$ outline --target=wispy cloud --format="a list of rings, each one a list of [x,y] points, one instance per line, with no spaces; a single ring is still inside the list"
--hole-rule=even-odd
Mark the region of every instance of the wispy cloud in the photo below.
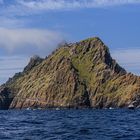
[[[14,26],[14,23],[17,26],[24,26],[24,23],[25,25],[27,21],[24,21],[25,17],[30,15],[39,14],[49,11],[57,11],[70,10],[74,10],[92,8],[101,8],[114,6],[132,4],[140,4],[140,0],[13,0],[8,3],[7,4],[6,0],[0,0],[0,18],[1,24],[0,22],[0,27],[10,27]],[[21,17],[20,19],[18,18]]]
[[[69,10],[85,8],[99,8],[111,6],[123,5],[130,4],[140,4],[140,0],[12,0],[14,1],[9,4],[5,4],[4,0],[0,0],[0,4],[2,5],[2,4],[6,6],[2,7],[1,6],[0,13],[1,11],[0,15],[6,14],[9,15],[25,15],[38,13],[42,11],[57,10]]]
[[[26,0],[20,0],[22,1],[18,1],[18,3],[26,7],[36,10],[55,10],[66,9],[83,8],[93,8],[97,7],[112,6],[126,4],[140,4],[140,0],[35,0],[37,1],[33,0],[28,1]]]
[[[0,64],[2,67],[0,70],[0,79],[7,79],[7,77],[12,76],[14,73],[19,71],[26,65],[27,61],[25,58],[21,57],[21,55],[30,55],[37,54],[45,56],[55,49],[56,45],[64,38],[61,33],[49,30],[34,29],[30,29],[31,25],[29,27],[30,20],[36,24],[36,19],[33,19],[31,15],[38,14],[42,15],[42,13],[48,15],[44,12],[53,11],[57,11],[72,10],[92,8],[101,8],[114,6],[135,4],[140,5],[140,0],[13,0],[9,1],[5,0],[0,0],[0,50],[3,49],[9,54],[14,56],[9,57],[5,56],[4,58],[0,57]],[[117,59],[118,62],[129,71],[132,71],[136,73],[140,74],[140,49],[128,49],[126,50],[117,50],[112,52],[112,56]],[[19,57],[15,57],[15,55],[19,55]]]
[[[11,77],[17,72],[18,72],[22,71],[24,66],[27,65],[27,64],[29,60],[29,58],[21,56],[0,56],[0,66],[2,66],[0,69],[0,83],[3,83],[7,81],[9,77]]]
[[[52,31],[47,30],[35,29],[10,29],[0,28],[0,48],[7,50],[9,53],[14,54],[25,54],[32,55],[36,53],[42,55],[46,55],[52,51],[56,46],[58,43],[62,41],[62,37],[60,33]]]
[[[0,83],[3,83],[8,80],[8,78],[13,76],[16,72],[22,71],[25,66],[26,66],[28,62],[30,57],[35,54],[43,56],[47,56],[47,54],[49,54],[56,48],[57,44],[61,42],[62,41],[62,37],[61,33],[48,30],[34,29],[10,29],[0,28],[0,50],[5,50],[5,54],[4,56],[0,56],[0,67],[1,65],[0,72]]]
[[[124,67],[127,71],[131,72],[135,72],[133,73],[140,75],[140,48],[127,48],[125,49],[118,49],[111,52],[113,58],[115,58],[120,65]]]
[[[16,18],[12,17],[0,16],[0,27],[7,28],[12,28],[10,27],[14,28],[12,27],[16,28],[14,27],[19,28],[26,26],[26,25],[28,22],[25,18],[24,20],[20,19],[20,20]]]

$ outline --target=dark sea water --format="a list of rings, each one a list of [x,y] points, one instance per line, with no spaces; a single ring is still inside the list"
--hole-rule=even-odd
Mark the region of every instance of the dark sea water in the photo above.
[[[140,110],[98,110],[87,109],[79,110],[69,109],[71,110],[37,110],[33,111],[29,110],[29,111],[25,110],[19,111],[21,110],[0,111],[0,140],[6,140],[10,139],[19,140],[140,140]]]

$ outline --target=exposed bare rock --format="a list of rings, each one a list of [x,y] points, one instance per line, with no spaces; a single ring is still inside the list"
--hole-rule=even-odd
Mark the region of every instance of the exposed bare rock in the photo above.
[[[24,68],[24,72],[28,72],[29,71],[34,67],[41,63],[43,60],[43,59],[36,55],[32,56],[34,57],[31,57],[29,64]]]
[[[36,56],[32,58],[29,63],[25,68],[23,72],[17,74],[0,88],[0,98],[1,100],[0,105],[1,109],[14,108],[20,108],[20,109],[29,107],[34,108],[50,108],[54,107],[81,108],[91,107],[92,108],[128,107],[130,104],[134,103],[135,108],[140,106],[140,77],[134,75],[125,71],[116,61],[112,59],[108,48],[100,39],[96,37],[97,38],[90,38],[76,43],[66,44],[60,47],[45,59],[42,59]]]

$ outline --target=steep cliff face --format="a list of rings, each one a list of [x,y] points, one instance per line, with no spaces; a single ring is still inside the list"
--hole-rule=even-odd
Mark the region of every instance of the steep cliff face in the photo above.
[[[11,91],[6,87],[0,87],[0,109],[5,109],[3,110],[8,109],[9,109],[9,107],[11,103],[13,98],[9,97],[11,96]]]
[[[111,58],[108,48],[104,44],[99,38],[90,38],[76,43],[70,44],[66,44],[61,47],[54,52],[48,58],[44,59],[37,57],[32,58],[30,62],[26,67],[22,73],[17,74],[5,84],[1,86],[0,95],[1,100],[0,105],[1,108],[25,108],[30,107],[34,108],[39,107],[45,108],[54,107],[72,107],[76,108],[91,107],[97,108],[120,107],[125,107],[134,101],[137,108],[140,104],[140,77],[134,75],[130,73],[128,73],[116,63],[116,61]]]

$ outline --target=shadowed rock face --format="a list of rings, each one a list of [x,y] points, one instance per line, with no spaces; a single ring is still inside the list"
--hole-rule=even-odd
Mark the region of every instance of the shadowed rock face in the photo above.
[[[111,58],[108,48],[104,44],[99,38],[90,38],[76,43],[70,44],[65,44],[54,52],[48,57],[46,59],[42,59],[38,57],[33,57],[25,68],[23,72],[17,74],[5,84],[1,86],[0,95],[1,102],[0,103],[0,109],[17,108],[25,108],[29,107],[34,108],[50,108],[54,107],[83,108],[90,107],[97,108],[120,107],[126,107],[130,104],[134,102],[136,107],[140,106],[140,77],[134,75],[130,73],[128,73],[116,63],[116,61]]]
[[[0,105],[1,109],[6,110],[4,109],[8,109],[13,99],[14,98],[9,95],[11,95],[11,91],[6,87],[0,87]]]

